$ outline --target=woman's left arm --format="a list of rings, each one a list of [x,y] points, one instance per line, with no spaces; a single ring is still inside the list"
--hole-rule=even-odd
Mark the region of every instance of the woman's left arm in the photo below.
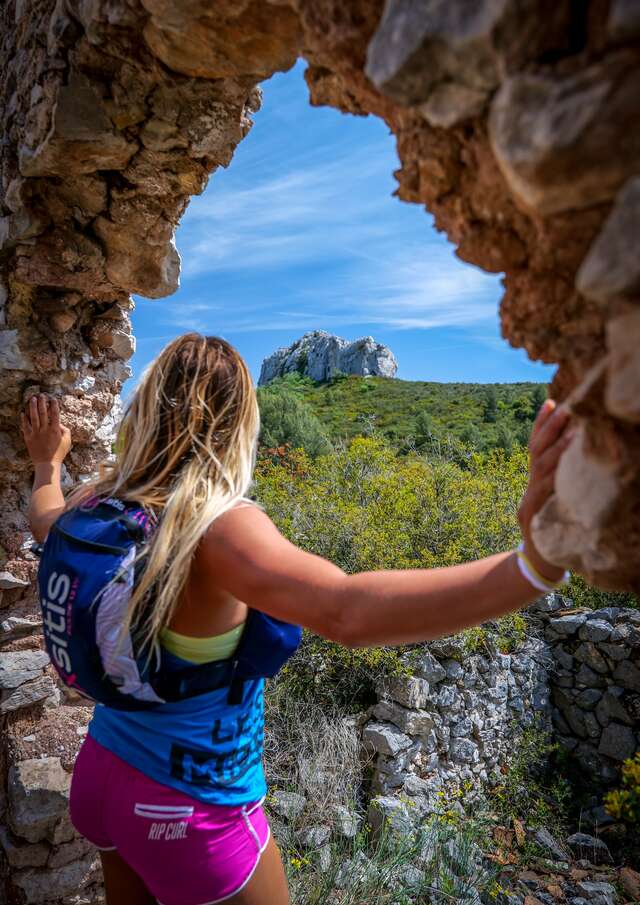
[[[63,461],[71,447],[71,438],[69,429],[60,423],[60,410],[56,399],[49,400],[44,394],[32,396],[25,412],[20,415],[24,440],[34,466],[34,482],[28,510],[28,518],[34,538],[39,542],[44,541],[52,524],[64,509],[65,504],[61,486],[61,469]]]

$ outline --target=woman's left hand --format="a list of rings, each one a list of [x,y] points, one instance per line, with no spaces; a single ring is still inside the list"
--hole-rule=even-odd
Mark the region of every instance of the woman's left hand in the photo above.
[[[44,393],[32,396],[25,410],[21,415],[21,425],[26,446],[34,465],[47,464],[61,464],[71,448],[71,435],[69,429],[60,423],[60,411],[58,401],[54,398],[49,399]]]

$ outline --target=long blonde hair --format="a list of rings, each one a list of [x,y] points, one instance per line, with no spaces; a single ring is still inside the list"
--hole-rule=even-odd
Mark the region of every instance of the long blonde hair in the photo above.
[[[197,547],[212,522],[246,496],[252,480],[259,427],[259,416],[256,395],[247,366],[235,349],[220,338],[188,333],[171,342],[147,369],[126,407],[117,439],[115,461],[102,466],[98,477],[73,491],[67,505],[76,505],[90,495],[136,502],[155,513],[159,520],[152,542],[142,549],[143,570],[132,594],[124,631],[134,624],[150,651],[157,644],[160,631],[170,623],[185,586]]]

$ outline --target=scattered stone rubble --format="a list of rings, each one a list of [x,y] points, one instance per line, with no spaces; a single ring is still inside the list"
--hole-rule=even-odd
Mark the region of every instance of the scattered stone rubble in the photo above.
[[[276,378],[291,373],[299,373],[321,382],[329,380],[337,373],[371,376],[394,377],[397,370],[397,362],[391,350],[381,343],[376,343],[372,337],[366,337],[350,342],[325,331],[318,330],[308,332],[288,347],[280,348],[263,360],[259,381],[259,385],[264,385]]]

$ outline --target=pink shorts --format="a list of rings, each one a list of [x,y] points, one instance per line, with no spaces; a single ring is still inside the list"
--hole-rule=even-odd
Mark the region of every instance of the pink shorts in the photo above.
[[[71,819],[76,829],[100,850],[116,850],[140,877],[161,905],[214,905],[237,894],[250,879],[269,840],[269,826],[260,802],[250,805],[231,807],[206,804],[154,781],[113,754],[88,736],[82,746],[75,765],[70,798]]]

